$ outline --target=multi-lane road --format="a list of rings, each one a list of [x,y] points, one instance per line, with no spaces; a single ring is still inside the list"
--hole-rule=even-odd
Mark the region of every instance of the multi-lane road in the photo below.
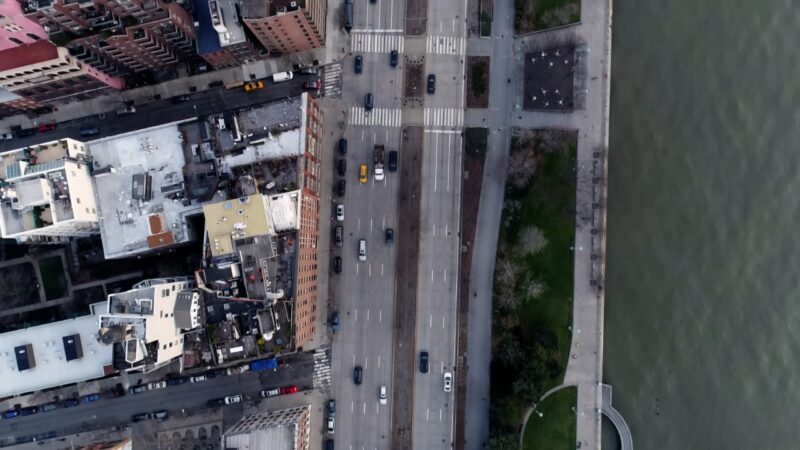
[[[333,395],[338,405],[335,438],[338,449],[387,449],[392,445],[391,402],[411,397],[413,448],[452,448],[454,436],[454,392],[444,392],[443,373],[455,371],[456,321],[460,199],[464,97],[464,57],[466,46],[465,2],[454,0],[429,2],[427,36],[403,37],[404,2],[380,0],[376,3],[360,2],[356,5],[354,26],[350,40],[350,56],[343,61],[342,99],[348,107],[347,124],[343,137],[348,140],[346,197],[333,199],[345,204],[344,245],[333,253],[343,258],[343,273],[333,276],[335,300],[343,324],[333,341]],[[372,155],[374,144],[384,144],[387,150],[401,150],[401,129],[410,126],[422,127],[420,222],[417,273],[415,342],[394,343],[396,286],[397,246],[403,246],[403,229],[394,234],[400,238],[392,247],[384,244],[384,229],[397,227],[399,174],[390,172],[382,183],[373,179]],[[424,74],[436,74],[436,93],[425,97],[423,104],[403,105],[402,90],[405,57],[425,61]],[[415,354],[413,367],[393,367],[395,347]],[[413,386],[392,386],[394,370],[412,371]],[[429,373],[419,373],[418,354],[423,350],[430,353]],[[358,262],[358,240],[367,239],[368,261]],[[370,172],[369,183],[363,184],[358,181],[359,164],[367,164]],[[389,387],[389,405],[380,405],[377,394],[381,385]],[[361,75],[354,74],[354,56],[362,55],[365,69]],[[353,367],[363,367],[363,382],[359,387],[353,383]],[[374,97],[374,110],[364,110],[364,96],[370,92]],[[400,53],[400,64],[394,69],[389,63],[391,50]]]

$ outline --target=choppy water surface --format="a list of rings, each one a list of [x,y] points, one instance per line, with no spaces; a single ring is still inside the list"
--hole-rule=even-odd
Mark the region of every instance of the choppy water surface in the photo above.
[[[604,378],[614,386],[614,403],[631,424],[636,450],[689,449],[787,449],[800,447],[800,94],[800,3],[786,0],[615,0],[609,196],[609,244],[606,304]]]

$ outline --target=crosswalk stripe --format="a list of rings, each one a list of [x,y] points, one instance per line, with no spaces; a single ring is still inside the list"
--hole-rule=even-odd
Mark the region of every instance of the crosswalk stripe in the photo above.
[[[456,108],[425,108],[423,115],[423,125],[429,127],[462,127],[464,122],[464,113],[462,109]]]
[[[426,44],[427,53],[432,54],[457,55],[461,55],[465,54],[466,40],[460,37],[440,36],[428,36]]]
[[[374,53],[388,53],[395,49],[401,54],[404,49],[404,37],[400,35],[380,34],[372,34],[362,33],[353,37],[352,48],[353,52]]]
[[[370,112],[366,112],[363,107],[351,107],[349,111],[349,123],[356,126],[376,126],[399,127],[402,123],[402,109],[379,108],[375,108]]]

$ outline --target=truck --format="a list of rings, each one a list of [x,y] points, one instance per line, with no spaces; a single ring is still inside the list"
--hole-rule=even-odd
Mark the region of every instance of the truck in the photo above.
[[[269,370],[276,370],[278,367],[278,362],[277,358],[271,358],[263,359],[250,362],[250,370],[254,372],[264,371]]]
[[[353,0],[345,0],[344,5],[344,9],[345,29],[348,33],[352,30],[353,24]]]
[[[384,160],[385,150],[383,145],[375,145],[374,150],[374,159],[373,163],[374,167],[374,177],[376,181],[382,181],[384,178]]]

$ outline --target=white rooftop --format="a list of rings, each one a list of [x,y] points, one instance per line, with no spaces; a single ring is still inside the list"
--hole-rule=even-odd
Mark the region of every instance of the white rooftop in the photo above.
[[[268,211],[271,217],[275,231],[280,232],[299,229],[300,205],[300,198],[301,192],[297,190],[280,194],[268,195],[269,207]]]
[[[187,215],[202,213],[202,207],[195,201],[186,207],[181,200],[168,199],[162,188],[183,182],[183,169],[185,162],[178,122],[167,124],[94,141],[89,144],[95,171],[111,165],[112,171],[94,176],[101,218],[100,228],[104,251],[106,258],[120,258],[157,248],[148,245],[148,237],[153,234],[150,216],[159,216],[155,221],[167,235],[171,232],[171,238],[163,239],[164,245],[186,242],[189,238],[185,219]],[[148,202],[134,199],[132,192],[133,176],[147,173],[152,177],[151,198]]]
[[[252,164],[263,160],[278,159],[289,157],[296,157],[304,154],[304,137],[299,127],[294,129],[276,134],[263,139],[251,142],[240,155],[227,155],[222,158],[221,163],[223,170],[230,172],[233,167]]]
[[[96,341],[98,316],[107,312],[107,302],[99,302],[91,306],[92,314],[85,316],[0,334],[0,398],[4,397],[97,378],[104,377],[104,366],[112,365],[112,347],[103,345]],[[32,344],[36,367],[22,371],[18,370],[14,348]],[[67,362],[62,337],[80,334],[83,357]]]
[[[226,449],[246,450],[294,450],[294,430],[286,426],[279,426],[268,428],[255,430],[230,436],[225,435],[225,445]]]

